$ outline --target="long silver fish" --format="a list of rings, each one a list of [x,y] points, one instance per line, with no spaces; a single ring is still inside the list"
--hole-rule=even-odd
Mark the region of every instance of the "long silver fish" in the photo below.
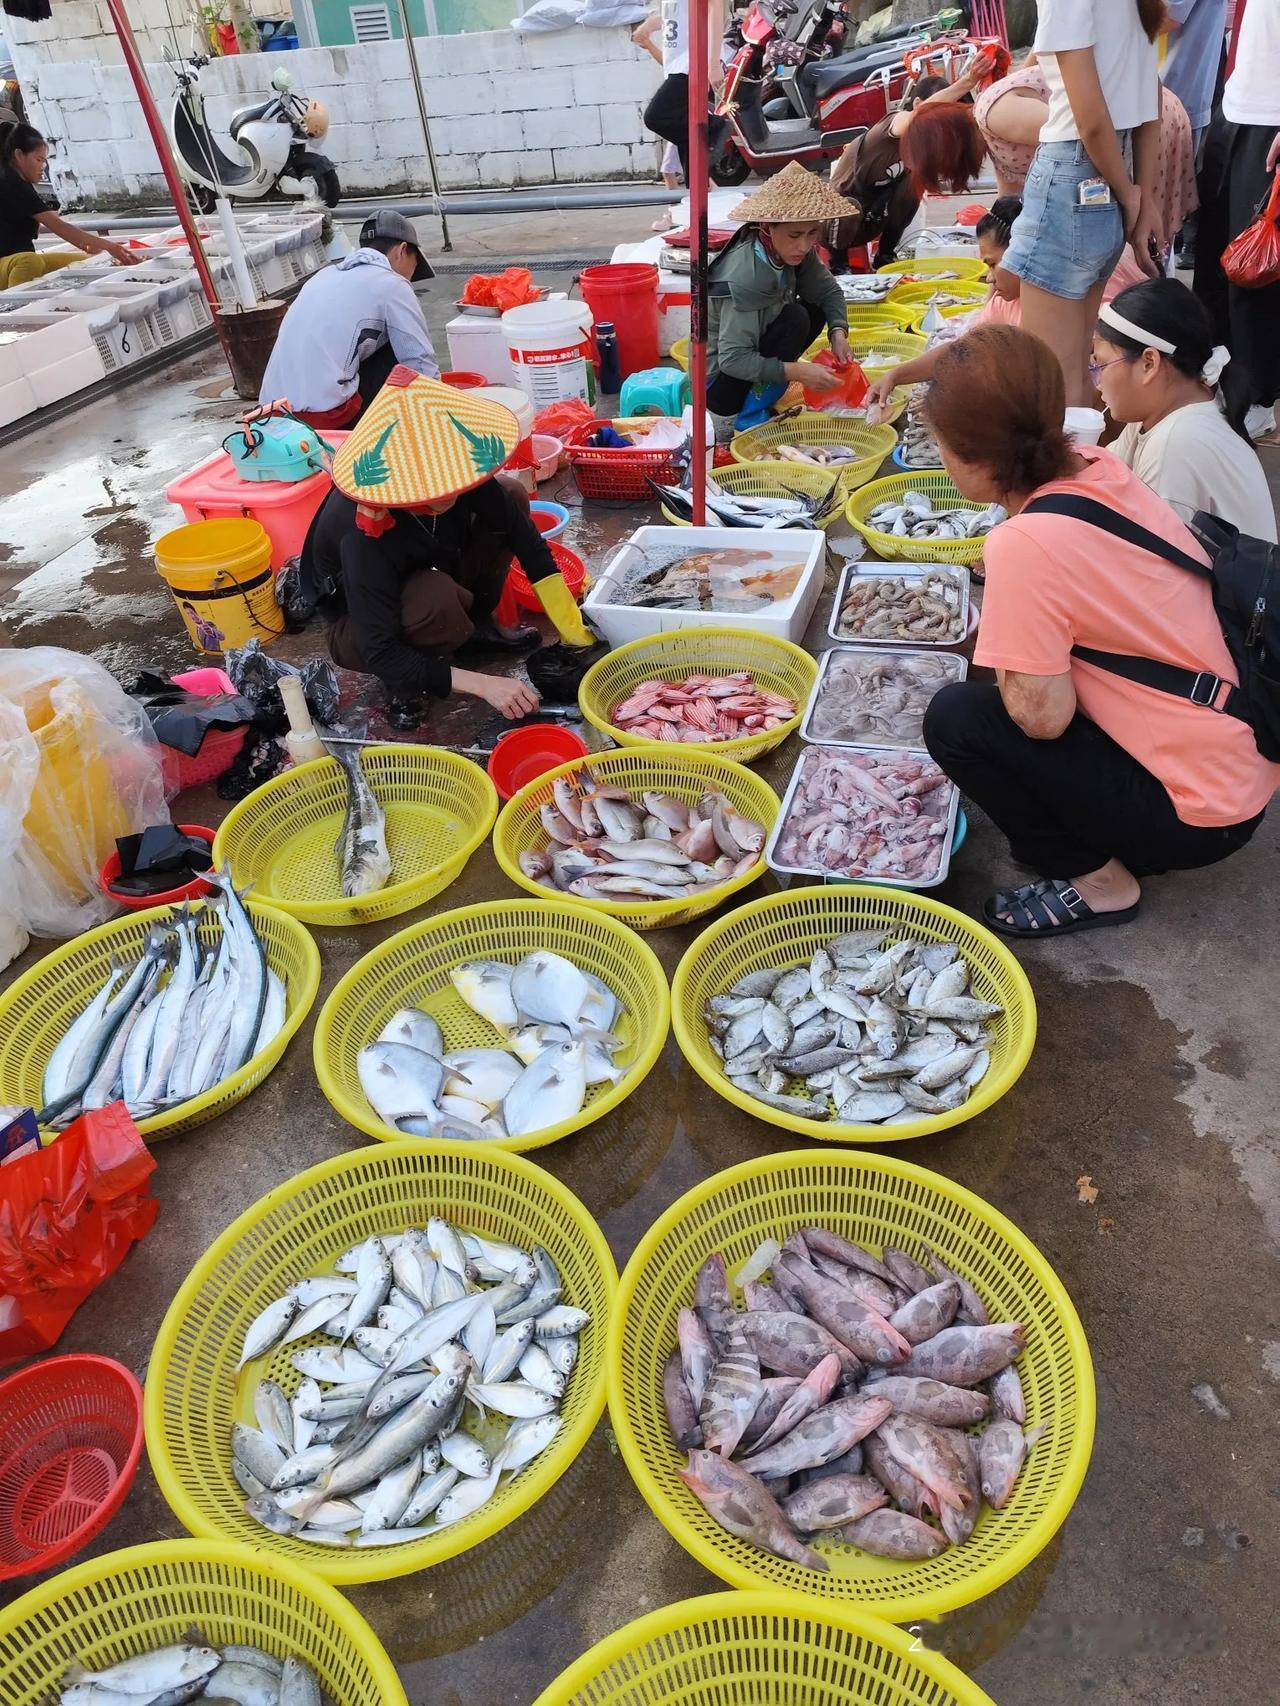
[[[330,755],[344,769],[347,787],[347,801],[343,825],[336,846],[340,864],[342,894],[349,898],[373,893],[385,887],[391,876],[393,868],[386,841],[385,814],[375,796],[366,776],[358,753],[346,745],[325,744]]]

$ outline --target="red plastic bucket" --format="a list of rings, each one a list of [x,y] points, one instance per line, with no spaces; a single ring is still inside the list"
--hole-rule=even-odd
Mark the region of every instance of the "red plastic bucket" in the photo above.
[[[650,263],[627,263],[587,267],[580,276],[582,298],[591,309],[597,328],[602,321],[613,322],[616,334],[620,369],[623,379],[635,372],[656,366],[659,358],[658,268]]]
[[[578,554],[556,542],[549,541],[548,546],[572,596],[580,602],[587,579],[586,565]],[[520,609],[535,613],[542,613],[542,605],[526,575],[514,558],[506,580],[505,594],[511,596]]]
[[[442,382],[454,388],[466,390],[483,388],[491,383],[483,373],[466,370],[457,370],[449,372],[442,372],[440,376]]]

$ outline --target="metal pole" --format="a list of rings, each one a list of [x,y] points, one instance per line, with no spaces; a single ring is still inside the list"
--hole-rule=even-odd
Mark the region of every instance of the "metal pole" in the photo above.
[[[442,248],[445,253],[452,252],[447,216],[442,199],[438,172],[424,92],[417,60],[406,0],[398,0],[398,6],[416,100],[419,112],[436,211],[441,223]]]
[[[107,0],[108,8],[121,45],[124,58],[139,98],[147,125],[180,222],[188,241],[196,270],[210,306],[223,350],[227,354],[226,339],[217,313],[221,306],[218,293],[199,234],[188,205],[185,187],[173,160],[165,130],[149,86],[133,32],[122,0]]]
[[[694,526],[706,525],[707,446],[706,435],[708,274],[708,89],[709,81],[708,0],[688,0],[690,57],[689,86],[689,187],[691,218],[691,340],[692,518]]]

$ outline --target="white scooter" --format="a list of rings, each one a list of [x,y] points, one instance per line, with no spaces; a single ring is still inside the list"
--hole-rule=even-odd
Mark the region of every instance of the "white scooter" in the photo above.
[[[219,194],[238,200],[260,200],[275,191],[329,207],[337,205],[341,191],[337,174],[329,157],[314,151],[312,144],[322,141],[330,125],[325,106],[293,92],[291,75],[283,66],[271,75],[272,97],[257,105],[239,110],[230,120],[230,136],[237,150],[234,158],[222,152],[208,125],[199,79],[208,57],[194,53],[174,66],[177,83],[170,120],[170,134],[177,165],[200,212],[211,212]]]

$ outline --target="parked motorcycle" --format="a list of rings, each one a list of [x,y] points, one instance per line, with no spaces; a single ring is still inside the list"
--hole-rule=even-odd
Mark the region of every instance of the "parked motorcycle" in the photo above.
[[[228,126],[236,152],[232,157],[222,151],[206,119],[200,75],[209,57],[194,53],[174,66],[177,83],[170,119],[170,136],[178,167],[200,212],[211,212],[220,193],[236,200],[260,200],[275,191],[333,208],[342,194],[337,173],[328,157],[313,149],[328,132],[329,120],[324,106],[295,92],[291,75],[283,66],[271,76],[272,96],[259,104],[238,110]]]

